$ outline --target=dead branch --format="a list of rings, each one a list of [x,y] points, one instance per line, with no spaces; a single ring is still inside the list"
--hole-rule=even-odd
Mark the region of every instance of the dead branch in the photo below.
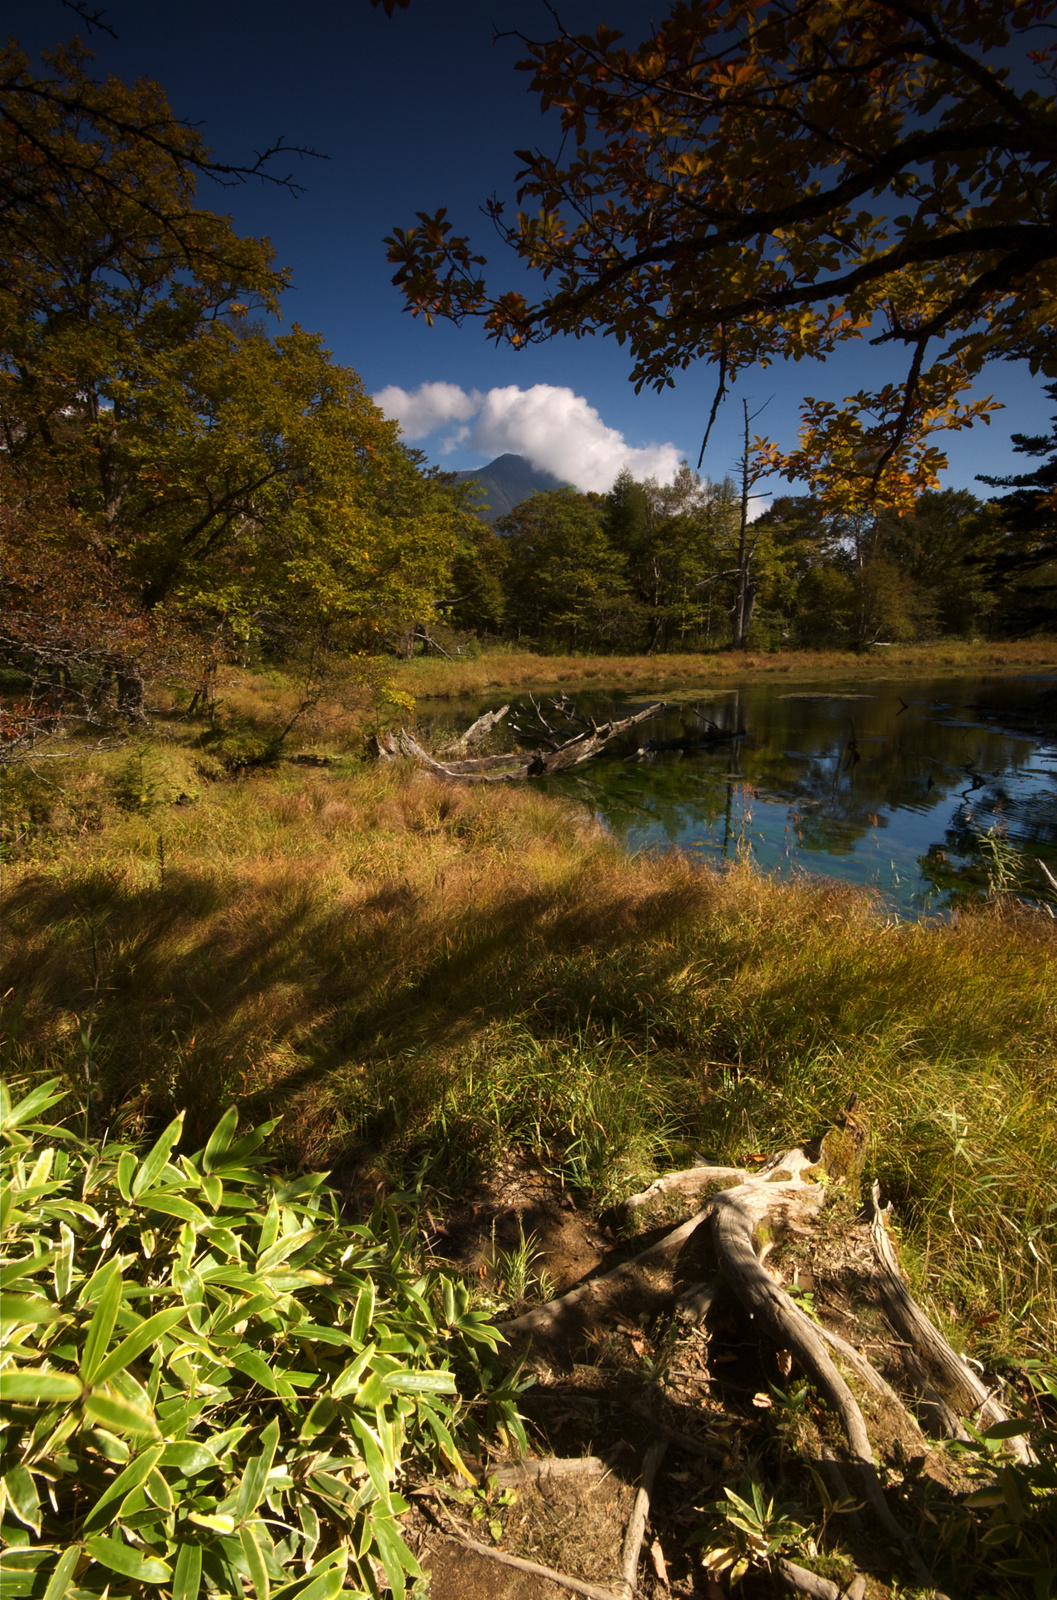
[[[445,1534],[441,1536],[472,1550],[478,1554],[504,1565],[537,1577],[541,1577],[572,1592],[589,1597],[589,1600],[623,1600],[623,1591],[603,1587],[578,1580],[538,1563],[514,1556],[485,1545],[460,1534]]]
[[[547,1457],[537,1460],[525,1460],[512,1467],[502,1468],[488,1474],[489,1479],[494,1477],[498,1488],[508,1488],[548,1481],[552,1479],[586,1476],[603,1476],[610,1470],[605,1461],[595,1456],[565,1458]]]
[[[649,1511],[651,1493],[658,1468],[668,1448],[667,1440],[659,1439],[650,1446],[644,1458],[639,1486],[625,1536],[622,1560],[622,1587],[629,1598],[636,1593],[639,1557]]]

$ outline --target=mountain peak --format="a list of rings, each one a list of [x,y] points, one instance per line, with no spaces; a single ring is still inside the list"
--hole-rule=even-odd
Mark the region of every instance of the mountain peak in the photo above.
[[[484,490],[488,508],[479,514],[492,524],[522,501],[537,493],[545,492],[566,486],[561,480],[549,472],[535,468],[524,456],[506,452],[483,468],[455,473],[456,481],[477,480]]]

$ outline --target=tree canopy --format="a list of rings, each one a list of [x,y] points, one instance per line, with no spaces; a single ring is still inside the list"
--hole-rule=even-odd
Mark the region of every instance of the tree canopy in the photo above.
[[[936,480],[937,454],[906,449],[940,427],[963,426],[990,410],[990,402],[960,398],[987,361],[1025,357],[1034,371],[1057,376],[1057,109],[1054,94],[1053,0],[861,0],[839,6],[820,0],[688,0],[677,4],[636,49],[610,28],[525,44],[532,87],[560,115],[565,156],[520,150],[516,215],[498,198],[486,207],[498,234],[545,283],[539,299],[491,289],[481,270],[487,263],[441,210],[387,240],[408,307],[415,315],[482,318],[494,338],[519,346],[558,334],[611,334],[630,348],[635,386],[671,386],[675,372],[703,359],[717,367],[717,400],[740,371],[781,358],[826,357],[844,340],[865,338],[906,351],[905,380],[808,418],[806,448],[854,455],[857,486],[876,488],[893,462],[897,496],[908,474],[917,488]],[[865,440],[859,416],[872,410],[875,421]]]
[[[371,401],[354,371],[335,364],[319,337],[297,327],[273,336],[253,313],[276,314],[287,279],[266,240],[239,237],[229,220],[196,204],[198,177],[255,170],[219,168],[194,132],[176,121],[158,84],[92,80],[89,55],[76,45],[49,55],[39,78],[13,45],[0,56],[0,411],[9,539],[4,592],[19,623],[0,640],[13,666],[46,679],[48,696],[98,703],[101,685],[117,684],[117,707],[128,712],[149,659],[171,661],[174,629],[290,643],[310,636],[359,651],[383,645],[436,605],[448,586],[452,555],[471,514],[399,441],[397,428]],[[92,596],[90,628],[76,607],[77,572]]]

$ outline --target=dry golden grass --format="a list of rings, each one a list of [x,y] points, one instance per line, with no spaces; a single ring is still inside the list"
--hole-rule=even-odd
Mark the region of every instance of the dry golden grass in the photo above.
[[[1051,920],[997,906],[943,925],[892,925],[865,893],[829,882],[782,886],[745,870],[706,872],[678,857],[629,859],[585,817],[528,789],[442,788],[415,770],[279,770],[212,784],[194,772],[194,753],[164,745],[65,772],[50,815],[6,871],[5,958],[12,1019],[7,1068],[82,1080],[86,1064],[114,1125],[134,1132],[185,1105],[199,1135],[232,1098],[254,1116],[281,1114],[285,1158],[307,1164],[380,1162],[401,1185],[420,1175],[464,1183],[512,1142],[544,1150],[601,1200],[692,1152],[733,1158],[816,1133],[854,1090],[875,1125],[875,1161],[925,1263],[941,1272],[964,1325],[999,1304],[1004,1318],[987,1336],[1004,1347],[1032,1348],[1054,1306],[1052,1254],[1057,1146],[1057,945]]]
[[[499,650],[473,659],[448,661],[437,658],[420,658],[395,668],[395,683],[417,698],[443,698],[475,695],[490,691],[594,685],[646,692],[660,691],[667,686],[751,673],[763,676],[789,674],[804,680],[829,677],[873,679],[953,675],[1038,666],[1057,667],[1057,640],[1041,639],[991,645],[958,641],[928,646],[900,646],[862,653],[791,650],[772,654],[726,652],[711,654],[639,656],[542,656],[527,652]]]

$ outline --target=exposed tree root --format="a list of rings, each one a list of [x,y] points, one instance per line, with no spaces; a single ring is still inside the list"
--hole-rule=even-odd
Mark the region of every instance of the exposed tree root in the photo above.
[[[789,1215],[802,1216],[821,1207],[825,1191],[819,1183],[805,1180],[800,1174],[817,1170],[817,1165],[802,1151],[785,1153],[780,1172],[771,1174],[771,1181],[753,1180],[717,1195],[712,1206],[715,1249],[727,1281],[751,1317],[757,1317],[779,1345],[792,1351],[837,1414],[871,1508],[886,1531],[903,1545],[920,1581],[932,1584],[930,1573],[909,1538],[894,1517],[883,1494],[863,1414],[850,1388],[829,1354],[817,1326],[774,1281],[759,1261],[753,1240],[761,1223],[773,1230]],[[789,1167],[793,1171],[789,1182],[776,1181]]]
[[[746,1181],[751,1177],[747,1170],[702,1164],[692,1168],[664,1175],[653,1182],[644,1190],[627,1198],[623,1203],[622,1209],[626,1215],[630,1215],[647,1203],[666,1194],[697,1195],[712,1187],[717,1188]]]
[[[591,1305],[592,1313],[597,1316],[615,1291],[622,1291],[634,1280],[663,1266],[691,1236],[710,1213],[710,1206],[700,1211],[646,1250],[602,1275],[591,1279],[564,1295],[535,1308],[518,1318],[499,1322],[497,1326],[504,1335],[544,1332],[553,1328],[577,1306],[585,1302]]]
[[[629,1599],[636,1593],[639,1558],[649,1512],[650,1498],[658,1468],[668,1448],[667,1441],[662,1439],[651,1444],[644,1458],[639,1487],[626,1531],[622,1557],[622,1573],[623,1589]]]
[[[943,1401],[962,1415],[975,1415],[978,1426],[985,1427],[1007,1420],[1007,1413],[970,1367],[953,1350],[948,1342],[912,1298],[900,1273],[898,1261],[887,1225],[887,1213],[879,1204],[879,1186],[875,1183],[872,1191],[873,1213],[871,1223],[871,1237],[879,1269],[879,1280],[889,1320],[918,1355],[939,1386]],[[1030,1460],[1030,1453],[1022,1440],[1012,1439],[1009,1444],[1021,1461]]]
[[[1007,1415],[975,1372],[954,1351],[907,1291],[875,1189],[870,1228],[847,1221],[848,1242],[831,1228],[818,1237],[830,1241],[817,1259],[808,1246],[825,1204],[861,1174],[866,1129],[849,1114],[816,1145],[782,1152],[757,1170],[703,1166],[667,1174],[625,1202],[624,1215],[634,1216],[653,1201],[663,1215],[665,1197],[696,1200],[701,1208],[638,1254],[549,1302],[497,1325],[506,1336],[579,1336],[585,1324],[593,1337],[610,1319],[626,1331],[628,1301],[640,1311],[675,1305],[685,1323],[703,1324],[711,1318],[719,1284],[725,1285],[766,1340],[780,1351],[783,1373],[795,1361],[833,1411],[847,1443],[839,1459],[824,1445],[818,1447],[846,1529],[870,1548],[871,1531],[851,1502],[845,1475],[854,1466],[867,1505],[889,1542],[897,1540],[917,1581],[938,1595],[928,1568],[885,1498],[870,1430],[888,1451],[917,1439],[934,1475],[947,1472],[895,1384],[911,1396],[932,1436],[967,1437],[963,1417],[988,1425]],[[845,1285],[859,1283],[868,1310],[870,1347],[887,1350],[886,1377],[851,1339],[818,1324],[780,1285],[781,1269],[769,1270],[763,1262],[776,1240],[792,1235],[799,1263],[807,1256],[814,1276],[821,1270],[843,1326],[855,1318],[854,1292]],[[728,1438],[699,1439],[666,1423],[669,1394],[658,1384],[648,1401],[631,1402],[654,1441],[644,1462],[643,1484],[625,1543],[624,1596],[633,1596],[652,1479],[666,1444],[716,1462],[728,1459]],[[863,1595],[865,1582],[860,1576],[844,1588],[783,1560],[774,1569],[790,1589],[826,1600]],[[864,1394],[869,1424],[848,1379]],[[707,1385],[722,1381],[702,1366]],[[711,1250],[699,1230],[708,1220]],[[700,1349],[708,1351],[708,1336],[695,1335]],[[721,1311],[717,1328],[733,1326]],[[1011,1440],[1010,1450],[1023,1452],[1020,1440]],[[842,1276],[845,1262],[853,1268],[847,1281]]]
[[[859,1573],[845,1589],[788,1560],[781,1559],[775,1564],[778,1574],[788,1587],[796,1592],[810,1596],[814,1600],[861,1600],[865,1593],[866,1579]]]

